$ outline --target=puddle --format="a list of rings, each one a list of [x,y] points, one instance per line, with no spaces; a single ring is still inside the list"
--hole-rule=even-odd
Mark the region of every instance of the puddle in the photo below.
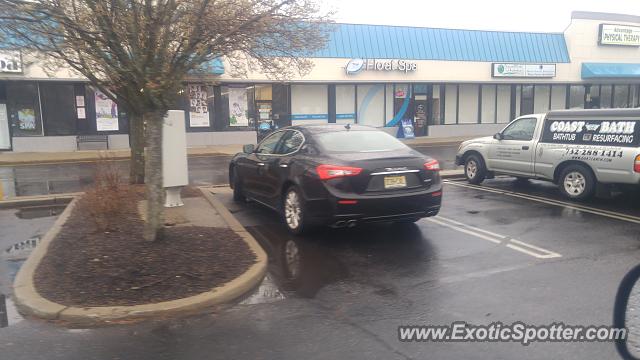
[[[32,219],[48,217],[55,216],[59,215],[65,208],[67,204],[59,204],[61,205],[56,205],[36,206],[20,208],[15,214],[17,218],[24,219]]]
[[[257,289],[248,297],[239,303],[241,305],[251,305],[265,303],[270,303],[285,299],[284,295],[279,289],[273,280],[270,274],[267,274]]]

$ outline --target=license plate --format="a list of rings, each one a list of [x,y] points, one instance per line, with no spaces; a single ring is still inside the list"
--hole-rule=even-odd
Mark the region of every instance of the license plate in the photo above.
[[[407,186],[406,183],[406,177],[404,176],[389,176],[384,178],[384,188],[386,189],[399,188],[403,188]]]

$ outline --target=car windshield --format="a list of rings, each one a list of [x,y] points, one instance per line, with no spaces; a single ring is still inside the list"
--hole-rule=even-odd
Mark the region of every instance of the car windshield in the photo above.
[[[408,148],[404,144],[392,136],[382,131],[352,131],[329,132],[316,135],[315,138],[318,144],[328,153],[353,152],[380,152],[397,150]]]

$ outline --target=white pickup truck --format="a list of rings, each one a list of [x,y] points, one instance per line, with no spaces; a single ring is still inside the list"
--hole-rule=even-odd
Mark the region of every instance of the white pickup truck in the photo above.
[[[491,137],[484,137],[466,141],[461,144],[456,155],[456,164],[464,166],[465,176],[471,184],[479,184],[486,178],[499,174],[505,174],[523,178],[531,178],[548,180],[558,184],[561,191],[568,198],[581,200],[592,196],[598,184],[640,184],[640,109],[607,109],[603,110],[562,110],[539,114],[521,116],[510,123],[500,132]]]

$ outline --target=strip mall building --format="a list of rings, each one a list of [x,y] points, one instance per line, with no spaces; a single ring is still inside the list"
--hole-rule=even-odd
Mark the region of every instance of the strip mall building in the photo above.
[[[208,72],[187,78],[181,108],[187,112],[188,146],[249,143],[256,141],[256,125],[262,121],[272,121],[279,126],[316,123],[356,123],[384,128],[395,134],[399,121],[409,119],[413,122],[416,136],[444,137],[491,134],[519,115],[569,108],[617,108],[640,107],[640,16],[582,12],[574,12],[569,25],[563,33],[506,32],[346,24],[337,24],[326,47],[311,58],[316,65],[307,76],[277,83],[258,73],[250,74],[244,79],[233,78],[224,60],[211,65]],[[107,135],[109,148],[128,148],[128,124],[126,115],[100,93],[93,90],[86,81],[62,69],[51,75],[17,50],[0,50],[0,149],[10,151],[72,151],[77,149],[77,137],[81,135]]]

